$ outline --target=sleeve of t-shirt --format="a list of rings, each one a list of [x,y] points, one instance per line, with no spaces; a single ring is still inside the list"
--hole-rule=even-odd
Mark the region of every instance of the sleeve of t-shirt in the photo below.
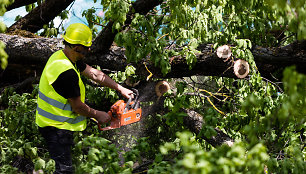
[[[82,60],[80,60],[76,62],[76,66],[79,71],[82,72],[86,69],[86,65],[84,61]]]
[[[70,69],[60,74],[56,80],[52,85],[56,92],[65,98],[71,98],[80,96],[79,80],[78,76],[74,70],[72,69]]]

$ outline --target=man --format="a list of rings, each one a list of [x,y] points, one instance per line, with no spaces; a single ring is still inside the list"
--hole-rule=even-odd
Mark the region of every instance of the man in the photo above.
[[[36,118],[36,122],[42,135],[46,141],[51,158],[55,160],[56,164],[56,169],[55,173],[73,173],[71,154],[71,147],[73,143],[73,131],[83,131],[86,127],[86,117],[93,118],[97,120],[99,124],[109,122],[111,118],[106,112],[93,109],[84,103],[85,99],[85,88],[80,76],[81,74],[104,86],[109,87],[118,91],[125,97],[127,98],[132,95],[132,91],[119,85],[108,76],[102,72],[84,63],[83,60],[86,54],[90,51],[90,47],[92,43],[92,35],[91,30],[85,25],[80,23],[70,24],[63,37],[65,48],[52,54],[44,68],[39,85],[39,94],[37,102]]]

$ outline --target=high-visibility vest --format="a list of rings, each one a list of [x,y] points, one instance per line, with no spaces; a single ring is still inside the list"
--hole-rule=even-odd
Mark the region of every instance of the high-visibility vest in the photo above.
[[[53,82],[57,79],[60,74],[70,69],[74,69],[79,78],[80,97],[82,102],[86,101],[85,100],[85,88],[80,76],[80,72],[74,67],[71,61],[67,58],[62,50],[61,50],[54,53],[49,59],[42,73],[39,85],[39,92],[37,101],[36,118],[36,124],[40,127],[52,126],[60,129],[64,129],[74,131],[81,131],[85,129],[87,124],[86,121],[86,117],[78,115],[78,114],[72,111],[72,108],[67,99],[57,93],[52,86]]]

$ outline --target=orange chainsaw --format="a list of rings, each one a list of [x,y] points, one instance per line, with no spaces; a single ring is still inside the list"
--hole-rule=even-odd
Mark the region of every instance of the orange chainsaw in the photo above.
[[[138,99],[139,95],[138,91],[134,88],[133,91],[136,96],[135,96],[133,100],[131,96],[126,103],[124,100],[119,100],[112,105],[110,111],[107,113],[111,116],[110,126],[109,126],[102,128],[100,124],[98,124],[99,129],[103,131],[113,129],[119,128],[122,126],[126,125],[140,121],[142,113]]]

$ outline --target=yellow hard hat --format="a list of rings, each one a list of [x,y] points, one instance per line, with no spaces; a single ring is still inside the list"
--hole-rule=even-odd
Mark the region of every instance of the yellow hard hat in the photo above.
[[[88,26],[84,25],[86,24],[79,23],[75,23],[70,25],[69,25],[65,32],[63,37],[65,41],[71,44],[80,44],[84,46],[89,47],[92,45],[92,33]]]

